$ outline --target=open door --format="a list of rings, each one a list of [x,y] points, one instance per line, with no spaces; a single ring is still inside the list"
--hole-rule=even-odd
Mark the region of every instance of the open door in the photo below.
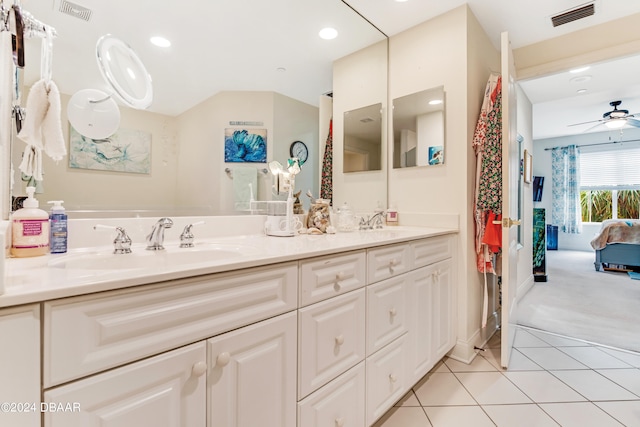
[[[501,44],[502,106],[502,251],[502,297],[501,320],[501,365],[507,369],[514,339],[517,316],[517,272],[518,226],[520,222],[518,216],[519,155],[518,149],[516,120],[517,114],[516,91],[516,75],[513,54],[507,32],[502,32],[501,37]]]

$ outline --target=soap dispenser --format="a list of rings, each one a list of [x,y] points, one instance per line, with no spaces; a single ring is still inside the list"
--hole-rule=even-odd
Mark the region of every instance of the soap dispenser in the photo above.
[[[15,257],[28,257],[44,255],[49,252],[49,236],[50,231],[49,216],[47,212],[38,208],[39,204],[38,200],[34,198],[35,187],[26,187],[28,197],[23,201],[23,208],[19,209],[12,214],[12,235],[11,254]]]

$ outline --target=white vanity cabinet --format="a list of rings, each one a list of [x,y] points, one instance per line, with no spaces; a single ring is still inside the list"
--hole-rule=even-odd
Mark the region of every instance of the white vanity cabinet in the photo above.
[[[208,362],[209,369],[207,385],[208,392],[207,402],[208,406],[207,427],[225,426],[244,427],[296,427],[296,313],[292,312],[215,337],[208,340]]]
[[[0,413],[0,425],[16,427],[33,427],[40,426],[40,324],[40,315],[39,304],[0,309],[0,403],[5,405]]]

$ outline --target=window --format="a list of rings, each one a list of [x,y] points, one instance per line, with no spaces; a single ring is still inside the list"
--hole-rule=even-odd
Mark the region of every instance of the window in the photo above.
[[[614,144],[608,145],[606,150],[591,148],[585,146],[581,147],[580,164],[580,175],[582,222],[601,222],[607,219],[624,218],[639,218],[640,200],[640,149],[636,147],[630,148],[620,143],[618,147]]]

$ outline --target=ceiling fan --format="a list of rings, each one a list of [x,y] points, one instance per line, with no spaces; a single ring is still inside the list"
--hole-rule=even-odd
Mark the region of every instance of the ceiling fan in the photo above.
[[[599,126],[604,125],[611,129],[615,129],[623,127],[626,124],[640,128],[640,120],[634,118],[635,114],[629,114],[629,111],[624,109],[618,109],[618,107],[623,101],[617,100],[609,103],[613,110],[603,113],[603,119],[573,124],[568,126],[575,126],[592,123],[597,123],[596,125],[589,128],[584,131],[585,132],[589,131]]]

